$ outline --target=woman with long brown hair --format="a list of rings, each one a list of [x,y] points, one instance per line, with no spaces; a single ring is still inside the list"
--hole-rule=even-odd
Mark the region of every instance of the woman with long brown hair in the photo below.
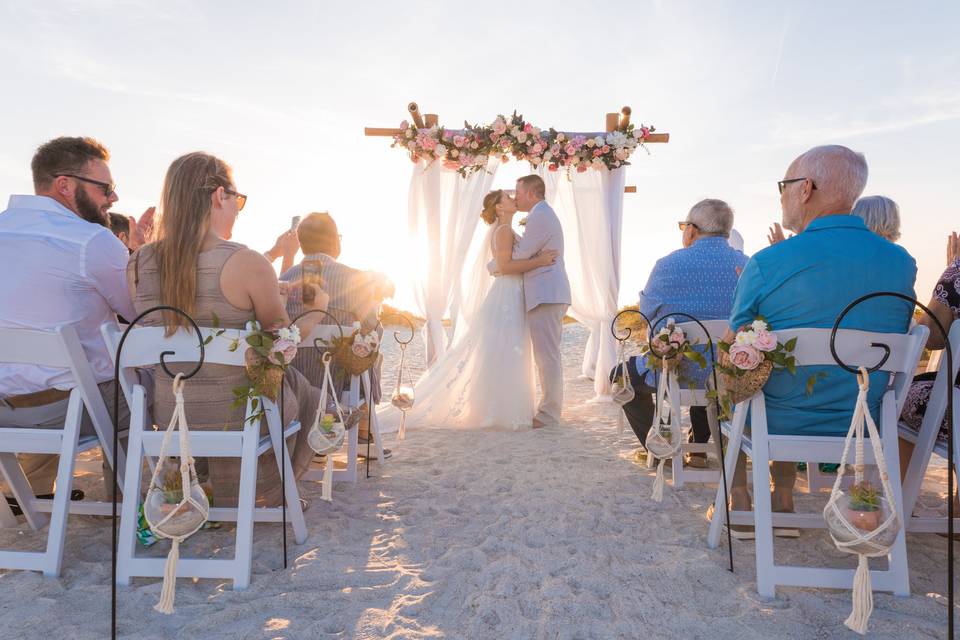
[[[159,304],[178,307],[193,317],[200,326],[242,329],[254,319],[266,328],[290,325],[275,272],[264,256],[230,240],[233,226],[247,198],[237,190],[229,164],[209,154],[195,151],[175,159],[167,171],[162,190],[155,241],[134,252],[128,265],[128,279],[137,314]],[[243,429],[244,407],[233,407],[233,388],[250,386],[243,367],[207,364],[185,387],[186,412],[193,430]],[[288,421],[299,418],[302,425],[310,424],[319,401],[319,391],[292,367],[286,374],[284,414]],[[239,460],[211,458],[207,462],[215,506],[236,505],[239,476]],[[261,456],[257,477],[258,504],[278,504],[282,494],[274,455]],[[174,408],[171,380],[160,368],[156,372],[154,415],[158,424],[166,424]],[[307,428],[289,442],[295,476],[299,478],[307,468],[313,453],[306,444]],[[168,336],[189,323],[179,314],[165,312],[144,317],[143,325],[166,326]],[[306,336],[317,323],[320,313],[298,320],[301,335]],[[314,286],[316,296],[308,309],[325,309],[328,295]]]

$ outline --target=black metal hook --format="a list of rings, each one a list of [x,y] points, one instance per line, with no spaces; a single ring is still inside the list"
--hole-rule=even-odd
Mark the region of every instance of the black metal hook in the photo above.
[[[186,380],[197,374],[203,366],[205,355],[204,341],[199,327],[192,317],[180,308],[168,305],[159,305],[150,308],[141,313],[129,323],[119,341],[115,358],[113,389],[114,394],[113,405],[113,454],[112,485],[113,489],[112,512],[112,557],[111,580],[111,637],[115,640],[117,636],[117,591],[116,587],[118,542],[117,519],[118,471],[119,425],[118,426],[120,387],[120,357],[126,340],[131,330],[146,316],[156,312],[171,311],[185,318],[194,330],[198,339],[200,352],[197,364],[189,373],[183,374],[182,379]],[[175,355],[174,351],[162,351],[159,357],[160,365],[167,375],[175,378],[176,376],[167,366],[165,359],[167,355]]]
[[[647,324],[647,336],[649,341],[651,329],[651,323],[648,317],[637,309],[628,308],[622,310],[616,314],[611,323],[611,332],[614,338],[619,342],[623,343],[631,337],[633,330],[629,327],[623,327],[627,334],[622,337],[617,333],[617,328],[616,324],[619,318],[624,315],[630,313],[635,313],[641,316]]]
[[[406,326],[410,332],[410,337],[405,340],[401,340],[399,331],[394,331],[394,340],[403,347],[409,345],[413,340],[415,338],[416,332],[415,326],[412,320],[404,314],[397,312],[391,312],[381,316],[379,320],[380,326],[383,327],[383,322],[384,318],[399,318]]]
[[[947,494],[946,498],[948,515],[948,639],[954,640],[954,533],[953,524],[954,520],[953,497],[954,493],[953,482],[954,461],[953,454],[953,402],[955,383],[953,376],[953,354],[948,332],[933,311],[913,297],[898,292],[880,291],[861,296],[846,306],[836,319],[831,332],[830,343],[831,354],[839,366],[849,372],[859,374],[858,370],[851,368],[842,361],[835,349],[835,339],[841,321],[855,307],[868,300],[881,297],[893,297],[909,302],[914,308],[919,307],[933,322],[942,338],[947,356],[948,377],[947,382],[947,418],[948,422],[947,439]],[[871,343],[871,346],[884,349],[884,355],[878,364],[867,370],[871,373],[879,369],[890,356],[890,346],[882,343]],[[910,515],[905,515],[904,520],[908,519]]]

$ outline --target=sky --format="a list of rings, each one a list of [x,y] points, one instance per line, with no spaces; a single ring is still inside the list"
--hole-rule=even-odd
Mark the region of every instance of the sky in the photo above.
[[[960,165],[956,153],[960,139],[960,2],[915,1],[713,2],[638,0],[623,2],[354,2],[203,2],[188,0],[80,0],[39,2],[0,1],[0,198],[32,191],[28,162],[38,144],[58,135],[90,135],[107,144],[120,199],[113,210],[137,215],[157,201],[166,167],[180,154],[205,149],[232,164],[238,189],[250,197],[234,231],[234,239],[266,251],[295,215],[331,211],[343,234],[343,263],[390,273],[398,284],[397,306],[412,308],[411,257],[404,243],[411,162],[385,138],[363,137],[364,126],[397,127],[412,99],[449,126],[490,121],[515,109],[536,125],[567,130],[603,130],[604,114],[631,105],[634,123],[652,124],[672,140],[635,154],[626,178],[639,192],[625,195],[621,303],[634,303],[656,259],[680,246],[676,222],[702,197],[722,198],[732,205],[749,254],[764,247],[767,227],[781,216],[776,184],[793,158],[817,144],[839,143],[865,153],[871,170],[865,195],[886,194],[901,205],[902,243],[919,262],[917,294],[925,302],[944,267],[946,234],[960,228]],[[499,172],[494,187],[508,187],[528,166],[514,162]]]

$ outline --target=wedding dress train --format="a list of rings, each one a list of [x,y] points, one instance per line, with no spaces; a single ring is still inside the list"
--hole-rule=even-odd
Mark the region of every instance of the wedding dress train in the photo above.
[[[496,277],[484,299],[463,330],[458,329],[451,345],[424,374],[415,386],[415,405],[407,412],[406,428],[431,427],[457,429],[502,429],[517,430],[531,427],[535,408],[534,374],[531,345],[526,322],[522,275],[502,275]],[[395,430],[401,413],[391,405],[377,411],[381,429],[388,432]]]

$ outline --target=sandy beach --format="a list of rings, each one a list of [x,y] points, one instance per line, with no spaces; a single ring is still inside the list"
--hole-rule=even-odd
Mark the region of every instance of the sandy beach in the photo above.
[[[311,536],[303,546],[290,542],[290,569],[283,571],[280,527],[268,524],[255,526],[253,578],[249,589],[236,593],[222,580],[178,581],[175,615],[165,616],[152,611],[160,591],[160,580],[139,580],[119,590],[121,638],[311,638],[744,638],[855,638],[842,624],[850,609],[850,592],[780,588],[777,600],[765,601],[755,593],[753,543],[734,541],[735,573],[728,572],[726,541],[716,550],[707,549],[705,510],[715,494],[711,486],[689,485],[679,492],[667,486],[662,504],[649,499],[654,473],[631,462],[637,443],[629,429],[618,438],[614,405],[588,403],[593,384],[576,376],[585,333],[577,324],[565,326],[566,408],[563,425],[532,432],[450,432],[410,428],[405,442],[388,441],[395,454],[386,464],[372,464],[373,478],[336,486],[332,505],[319,500],[319,486],[307,483],[302,492],[312,503],[306,515]],[[0,572],[0,610],[5,638],[104,638],[109,634],[110,526],[105,518],[71,516],[62,578],[46,578],[33,572]],[[869,638],[945,638],[946,540],[926,533],[907,536],[913,595],[905,599],[877,592]],[[778,561],[810,562],[815,557],[832,566],[854,566],[855,559],[837,552],[823,531],[776,543]],[[182,554],[232,555],[231,526],[199,532],[183,546]],[[41,543],[24,523],[18,530],[0,530],[0,546],[37,549]],[[84,459],[77,486],[99,497],[98,460]],[[388,341],[385,388],[392,386],[397,349]],[[816,509],[826,497],[801,494],[799,509]],[[929,485],[921,499],[927,509],[938,509],[936,494]],[[168,543],[159,543],[146,553],[164,555]],[[414,361],[419,361],[419,341],[415,342]]]

